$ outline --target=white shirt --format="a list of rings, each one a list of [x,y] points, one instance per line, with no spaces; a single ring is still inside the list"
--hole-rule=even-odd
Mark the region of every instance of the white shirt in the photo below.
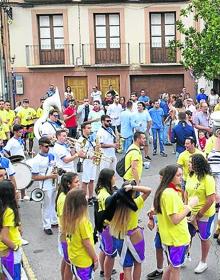
[[[38,153],[31,161],[27,162],[31,165],[32,171],[32,175],[40,175],[44,176],[49,175],[51,174],[55,165],[56,164],[54,155],[50,153],[46,155],[45,155]],[[39,187],[43,189],[44,190],[50,190],[54,188],[55,188],[55,186],[52,179],[45,179],[47,180],[39,181]]]
[[[192,112],[193,114],[196,110],[195,106],[191,104],[192,105],[186,106],[186,110],[188,110]]]
[[[11,152],[10,153],[11,156],[18,155],[25,157],[24,152],[24,147],[20,140],[17,139],[13,137],[10,139],[9,139],[5,147],[4,146],[4,150],[7,152]]]
[[[112,126],[119,126],[121,124],[121,120],[120,117],[121,113],[123,110],[121,104],[118,104],[114,103],[109,105],[107,111],[107,115],[109,115],[112,121]]]
[[[54,137],[55,137],[56,133],[56,131],[60,128],[56,123],[52,123],[52,122],[47,121],[43,123],[41,127],[41,136]]]
[[[138,103],[138,101],[134,102],[133,103],[132,108],[132,112],[137,112],[138,111],[137,107]]]
[[[103,128],[101,127],[98,131],[96,136],[99,140],[100,144],[112,144],[114,143],[115,135],[112,129],[111,132],[113,134],[111,134]],[[105,156],[110,157],[115,157],[115,148],[101,148],[101,150]]]
[[[100,118],[100,120],[95,122],[92,122],[91,124],[91,128],[92,132],[94,132],[99,131],[97,130],[101,127],[101,116],[104,115],[104,111],[102,110],[100,110],[97,112],[93,110],[92,109],[89,113],[88,118],[88,120],[93,120],[97,118]]]
[[[102,95],[101,91],[99,91],[93,92],[95,91],[91,92],[90,96],[93,98],[93,102],[97,100],[101,102],[99,103],[102,104],[102,102],[101,95]]]
[[[66,157],[70,157],[71,155],[70,148],[67,147],[66,144],[61,144],[57,142],[56,142],[53,149],[53,153],[55,154],[56,160],[56,164],[58,167],[63,169],[68,172],[75,172],[74,162],[72,161],[66,163],[62,160]]]

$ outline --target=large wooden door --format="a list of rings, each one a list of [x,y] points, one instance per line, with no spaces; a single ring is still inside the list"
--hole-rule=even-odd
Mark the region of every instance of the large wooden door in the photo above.
[[[65,86],[70,86],[75,97],[77,101],[81,101],[86,97],[88,97],[87,81],[87,77],[65,77]]]
[[[112,76],[105,75],[107,76],[98,76],[98,82],[99,88],[102,93],[102,97],[105,97],[106,92],[108,92],[110,84],[111,85],[112,85],[114,90],[116,90],[120,95],[120,76],[116,75]]]

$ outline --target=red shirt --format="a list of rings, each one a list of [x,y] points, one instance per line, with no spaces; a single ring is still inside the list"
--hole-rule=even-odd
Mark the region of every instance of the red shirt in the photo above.
[[[67,120],[65,122],[67,128],[72,128],[77,127],[77,119],[75,114],[74,116],[73,116]],[[73,114],[73,113],[76,114],[76,108],[74,107],[75,108],[69,107],[68,107],[64,110],[63,114],[69,116]]]

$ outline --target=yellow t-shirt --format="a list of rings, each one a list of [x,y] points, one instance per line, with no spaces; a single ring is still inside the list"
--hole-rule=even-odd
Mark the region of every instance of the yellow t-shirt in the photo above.
[[[83,268],[91,266],[93,262],[92,258],[89,255],[87,251],[82,242],[83,240],[88,239],[89,239],[93,247],[94,246],[93,231],[92,223],[89,221],[87,217],[84,217],[79,223],[74,233],[67,237],[68,251],[68,255],[70,260],[73,265]]]
[[[144,207],[144,201],[141,195],[138,196],[138,197],[134,199],[135,204],[136,203],[138,210],[136,211],[130,210],[128,223],[127,228],[128,231],[137,228],[138,224],[138,220],[141,209]]]
[[[191,154],[190,152],[186,150],[180,154],[178,159],[177,162],[178,164],[182,166],[183,170],[183,179],[185,182],[189,174],[189,162],[190,156],[192,156],[194,154],[203,154],[201,155],[205,156],[203,152],[198,149],[195,149],[195,152]]]
[[[25,125],[24,126],[33,124],[34,123],[34,119],[36,116],[36,112],[33,108],[27,107],[29,108],[23,108],[19,111],[17,115],[20,119],[20,120],[21,125]],[[29,120],[28,119],[28,118],[33,118]]]
[[[216,105],[214,109],[214,111],[220,111],[220,104],[219,103],[217,104]]]
[[[57,200],[57,211],[58,223],[60,227],[61,225],[61,220],[60,220],[63,214],[63,210],[66,197],[66,193],[65,195],[62,191],[59,195],[59,196]]]
[[[205,148],[205,154],[208,155],[214,148],[216,143],[216,139],[217,139],[215,135],[213,135],[207,140]]]
[[[15,224],[14,220],[15,218],[14,213],[12,209],[8,207],[5,211],[3,215],[3,227],[8,227],[9,229],[9,239],[17,246],[21,246],[22,244],[21,236],[18,228]],[[2,242],[0,242],[0,251],[4,251],[8,249],[8,247]]]
[[[15,117],[15,112],[12,110],[8,110],[10,111],[7,111],[9,122],[8,124],[10,128],[12,125],[13,125]]]
[[[128,153],[125,158],[125,170],[129,169],[126,173],[123,178],[128,181],[134,180],[134,177],[132,173],[131,165],[132,161],[138,161],[137,168],[139,180],[141,178],[143,166],[143,162],[142,155],[140,149],[137,145],[133,144],[132,144],[129,149],[135,149]]]
[[[37,110],[36,115],[37,118],[41,118],[41,117],[43,114],[43,110],[40,106]]]
[[[185,217],[182,221],[176,225],[171,222],[170,215],[175,214],[181,213],[184,209],[184,205],[182,200],[182,196],[180,195],[174,190],[170,188],[166,188],[163,192],[160,199],[161,211],[163,212],[157,214],[158,224],[161,240],[164,245],[171,246],[179,246],[186,245],[190,243],[190,235],[188,229],[187,219]]]
[[[8,125],[3,123],[4,124],[0,124],[0,140],[7,140],[7,133],[9,132],[9,128]]]
[[[206,175],[201,181],[198,180],[196,175],[194,174],[192,177],[188,176],[185,187],[188,195],[188,199],[189,199],[194,196],[197,196],[199,199],[199,203],[194,208],[193,206],[192,213],[195,216],[204,205],[206,201],[206,197],[215,193],[215,182],[214,178],[210,175]],[[214,202],[211,206],[204,214],[205,217],[210,217],[214,215],[215,213],[215,204]]]
[[[9,125],[10,118],[8,112],[5,110],[0,110],[0,117],[5,126],[7,126],[9,130]]]

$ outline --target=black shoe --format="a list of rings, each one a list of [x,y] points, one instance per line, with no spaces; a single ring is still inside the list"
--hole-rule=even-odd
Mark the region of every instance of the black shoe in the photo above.
[[[163,145],[167,146],[172,146],[172,143],[168,142]]]
[[[153,152],[153,156],[155,156],[157,152],[154,150]]]
[[[160,155],[163,157],[167,157],[167,154],[165,152],[161,152]]]
[[[53,235],[53,231],[50,229],[44,229],[45,234],[49,235]]]
[[[150,162],[151,160],[151,158],[149,156],[145,156],[145,159],[149,160]]]
[[[88,201],[88,206],[93,206],[93,198],[89,198]]]
[[[163,274],[163,272],[158,272],[160,271],[156,270],[152,272],[147,275],[147,279],[154,279],[161,278]]]
[[[111,275],[113,275],[117,273],[116,269],[113,269]],[[104,277],[104,271],[100,271],[100,277]]]

